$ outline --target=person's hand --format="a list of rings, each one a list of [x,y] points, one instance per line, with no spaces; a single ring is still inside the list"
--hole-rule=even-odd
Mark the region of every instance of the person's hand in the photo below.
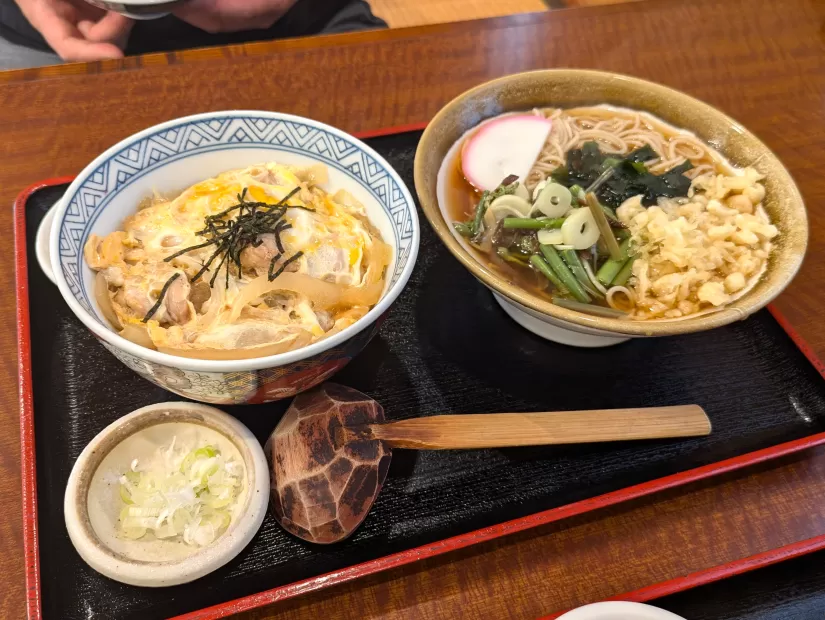
[[[52,48],[64,61],[92,61],[124,57],[123,52],[133,21],[117,13],[107,11],[91,6],[83,0],[16,0],[22,12],[32,25],[37,29]]]
[[[295,4],[296,0],[188,0],[174,11],[175,15],[186,22],[209,33],[234,32],[246,30],[267,29],[279,19]]]

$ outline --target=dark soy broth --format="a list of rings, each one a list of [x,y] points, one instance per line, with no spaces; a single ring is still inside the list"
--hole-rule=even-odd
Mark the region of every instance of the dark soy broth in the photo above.
[[[452,222],[466,221],[474,215],[481,193],[470,184],[463,175],[459,150],[449,165],[449,173],[446,180],[445,189],[447,205],[448,225],[452,226]],[[505,261],[492,251],[482,251],[473,246],[473,254],[479,261],[506,279],[513,285],[522,288],[547,300],[552,302],[552,297],[547,289],[547,280],[540,274],[527,267],[520,268]]]

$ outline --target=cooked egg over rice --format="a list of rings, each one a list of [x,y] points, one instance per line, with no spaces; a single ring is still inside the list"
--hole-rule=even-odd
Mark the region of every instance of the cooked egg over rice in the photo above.
[[[84,248],[86,263],[97,272],[96,298],[104,316],[120,334],[138,344],[176,355],[207,359],[238,359],[271,355],[300,348],[336,333],[358,321],[380,298],[384,289],[384,273],[393,253],[370,220],[363,205],[343,189],[331,195],[322,188],[328,183],[326,168],[320,165],[304,168],[267,163],[227,172],[194,185],[172,200],[156,197],[145,200],[119,230],[104,237],[91,235]]]

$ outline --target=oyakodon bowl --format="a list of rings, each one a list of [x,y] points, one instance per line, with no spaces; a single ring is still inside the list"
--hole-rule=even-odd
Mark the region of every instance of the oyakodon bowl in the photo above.
[[[494,80],[467,91],[446,105],[429,124],[420,140],[415,159],[415,186],[425,215],[450,252],[477,278],[494,293],[495,299],[513,319],[539,336],[568,345],[590,347],[607,346],[634,337],[675,335],[699,331],[721,326],[746,317],[764,307],[786,287],[800,268],[807,245],[808,225],[803,200],[791,176],[775,155],[754,135],[720,111],[681,92],[637,78],[590,70],[561,69],[521,73]],[[722,310],[711,314],[678,320],[635,321],[600,317],[563,308],[526,291],[487,267],[478,254],[461,241],[444,215],[445,205],[440,204],[437,185],[439,171],[450,150],[463,135],[486,119],[508,112],[528,111],[542,107],[568,107],[607,104],[648,112],[676,127],[691,131],[724,155],[736,167],[751,166],[765,176],[766,195],[763,204],[771,221],[779,230],[765,273],[752,289]]]
[[[111,353],[128,367],[159,386],[193,400],[216,404],[260,403],[290,397],[328,379],[364,347],[377,330],[380,317],[388,310],[408,281],[417,256],[420,230],[414,202],[403,181],[386,161],[365,144],[343,132],[319,122],[285,114],[257,111],[230,111],[197,115],[170,121],[145,130],[113,146],[84,169],[68,189],[55,215],[50,240],[52,266],[58,288],[69,307]],[[142,347],[116,334],[105,319],[94,298],[94,273],[83,260],[83,248],[90,234],[106,235],[120,228],[125,218],[136,211],[139,201],[155,192],[174,193],[220,173],[267,161],[293,165],[325,164],[329,172],[328,190],[346,189],[364,204],[369,218],[393,250],[393,257],[387,268],[385,293],[375,306],[351,327],[306,347],[272,356],[239,360],[200,360],[170,355]]]

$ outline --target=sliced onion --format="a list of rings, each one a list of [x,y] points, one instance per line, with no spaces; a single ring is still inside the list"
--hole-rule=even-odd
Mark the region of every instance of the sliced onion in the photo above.
[[[145,325],[139,325],[132,323],[127,323],[120,332],[119,335],[141,346],[151,349],[155,349],[155,346]]]
[[[555,218],[564,216],[570,210],[572,199],[572,195],[569,189],[557,183],[547,183],[539,193],[533,204],[533,208],[539,211],[548,217]]]
[[[616,310],[627,312],[631,312],[635,305],[635,295],[629,288],[622,286],[614,286],[607,290],[606,299],[607,302],[610,307]],[[620,302],[615,299],[617,294],[623,294],[627,299],[628,303],[626,304]]]
[[[294,170],[294,172],[297,178],[311,186],[318,185],[322,185],[328,183],[329,179],[328,170],[325,164],[317,163],[308,166],[304,168],[298,168]]]
[[[541,192],[548,183],[548,179],[545,179],[537,184],[533,189],[532,198],[534,202],[537,200]]]
[[[237,349],[224,349],[200,347],[194,347],[190,345],[172,346],[157,346],[160,352],[188,358],[210,360],[238,360],[272,356],[305,347],[312,342],[313,337],[311,333],[301,328],[297,333],[290,334],[279,342],[252,347]]]
[[[582,260],[583,267],[592,285],[603,295],[607,295],[607,290],[598,279],[595,274],[590,264],[590,260]]]
[[[547,245],[552,245],[556,246],[564,243],[562,231],[559,229],[547,229],[543,230],[538,230],[537,237],[540,244]]]
[[[258,277],[242,289],[234,302],[228,322],[232,323],[239,317],[242,309],[253,300],[273,290],[286,290],[305,295],[313,304],[314,310],[323,310],[336,306],[349,306],[360,305],[373,306],[381,297],[384,284],[380,281],[360,287],[348,287],[319,280],[308,275],[294,272],[285,272],[270,282],[266,275]]]
[[[106,319],[115,330],[120,330],[122,326],[114,308],[108,289],[108,283],[104,275],[99,271],[95,278],[95,285],[94,290],[95,298],[102,313]]]
[[[528,217],[531,210],[531,206],[529,202],[523,198],[513,194],[500,196],[490,204],[490,209],[500,208],[505,206],[513,209],[522,214],[521,217]]]
[[[600,238],[600,232],[592,213],[588,207],[573,209],[562,225],[561,229],[565,244],[571,246],[577,250],[584,250],[589,248]]]
[[[506,217],[516,217],[521,218],[528,217],[532,208],[528,201],[516,195],[506,195],[498,198],[491,203],[487,210],[484,217],[485,225],[489,228],[493,228],[497,222]]]
[[[523,199],[526,201],[531,201],[531,196],[529,191],[523,183],[519,182],[516,188],[514,195]]]
[[[340,204],[350,208],[359,213],[364,213],[364,205],[354,197],[351,193],[344,189],[340,189],[331,198],[334,203]]]
[[[365,306],[355,306],[336,317],[333,327],[320,338],[327,338],[337,333],[350,326],[363,317],[369,310],[369,308]]]
[[[493,209],[492,207],[487,210],[484,216],[484,223],[486,227],[490,229],[494,228],[497,222],[507,217],[515,217],[520,218],[525,217],[521,212],[511,207],[504,205],[500,205]]]
[[[380,283],[383,291],[383,278],[385,270],[392,260],[393,248],[373,235],[372,243],[365,251],[365,260],[367,267],[363,277],[362,286],[371,285],[376,283]]]

